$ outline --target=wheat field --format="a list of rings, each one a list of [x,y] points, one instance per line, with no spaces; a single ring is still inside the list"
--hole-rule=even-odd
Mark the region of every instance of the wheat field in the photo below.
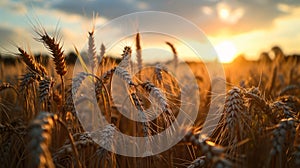
[[[82,55],[75,49],[77,59],[85,57],[89,60],[89,70],[84,70],[73,75],[74,64],[67,62],[68,58],[64,52],[62,43],[54,36],[49,35],[46,31],[37,29],[36,37],[46,48],[51,56],[50,60],[46,63],[43,57],[38,59],[28,50],[19,46],[15,48],[14,55],[17,59],[13,64],[9,64],[1,57],[0,88],[0,167],[10,168],[17,167],[47,167],[51,168],[56,167],[187,167],[191,168],[202,167],[300,167],[300,127],[299,123],[300,101],[300,64],[299,57],[286,56],[279,47],[274,47],[275,58],[271,59],[264,55],[257,61],[248,61],[241,59],[237,59],[232,63],[224,65],[226,76],[226,88],[225,103],[220,106],[218,110],[221,116],[211,135],[207,136],[200,133],[211,103],[213,104],[210,80],[204,64],[200,62],[187,62],[196,78],[177,82],[167,70],[172,68],[181,72],[182,63],[178,61],[179,50],[172,43],[166,42],[174,56],[168,67],[157,64],[148,69],[143,61],[141,42],[142,38],[138,32],[135,36],[135,46],[125,46],[122,52],[121,59],[113,59],[106,55],[105,45],[96,46],[94,39],[95,35],[94,31],[88,32],[88,50],[86,56]],[[188,93],[198,92],[201,100],[195,121],[192,127],[181,126],[178,131],[186,135],[173,147],[161,153],[143,157],[133,157],[123,156],[110,151],[102,147],[111,145],[115,139],[115,132],[119,131],[127,135],[145,137],[157,134],[172,125],[181,109],[182,106],[199,97],[190,96],[188,102],[182,102],[181,98],[183,90]],[[93,119],[87,119],[91,124],[87,126],[83,126],[81,118],[91,115],[97,118],[100,114],[90,109],[79,113],[75,106],[79,104],[86,104],[85,108],[95,108],[87,95],[79,93],[82,87],[88,89],[84,81],[90,81],[94,87],[89,91],[95,94],[97,106],[108,123],[103,129],[92,133],[88,131],[97,125]],[[120,109],[126,111],[131,115],[134,108],[136,117],[146,122],[139,122],[131,120],[121,114]],[[159,113],[158,117],[150,121],[146,120],[149,115],[146,111],[150,109]],[[111,100],[115,97],[120,98],[125,97],[130,107]],[[132,50],[136,50],[136,61],[132,61]],[[197,86],[190,85],[190,80],[196,80]],[[113,80],[118,80],[119,85],[113,85]],[[139,72],[134,75],[133,68]],[[151,150],[155,146],[146,146]],[[90,111],[94,114],[85,114]]]

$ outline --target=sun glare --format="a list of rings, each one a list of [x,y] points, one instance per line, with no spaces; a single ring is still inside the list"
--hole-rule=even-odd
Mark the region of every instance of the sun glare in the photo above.
[[[224,8],[225,9],[221,9],[219,14],[221,18],[221,19],[225,20],[229,17],[230,13],[229,10]]]
[[[215,48],[218,55],[219,59],[222,63],[227,63],[232,62],[235,57],[237,53],[237,50],[235,46],[232,42],[228,41],[223,41],[225,42],[222,42],[216,45]]]

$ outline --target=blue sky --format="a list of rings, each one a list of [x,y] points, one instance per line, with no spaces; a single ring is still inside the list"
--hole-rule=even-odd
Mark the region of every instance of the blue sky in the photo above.
[[[263,51],[269,51],[272,45],[278,45],[282,47],[285,52],[289,54],[297,52],[300,53],[300,49],[299,45],[300,39],[300,1],[296,0],[189,0],[152,0],[150,1],[142,0],[53,0],[45,1],[41,0],[1,0],[0,5],[0,13],[1,17],[0,28],[0,52],[15,51],[12,42],[29,49],[33,52],[44,52],[43,46],[32,38],[37,36],[33,33],[31,21],[36,24],[38,20],[48,32],[53,33],[57,25],[66,51],[73,50],[74,45],[80,48],[86,44],[87,36],[87,32],[92,28],[93,12],[100,14],[96,21],[97,26],[103,24],[114,18],[134,12],[151,10],[169,12],[183,17],[197,25],[207,36],[210,41],[216,46],[225,41],[233,44],[238,53],[246,53],[250,59],[255,59]]]

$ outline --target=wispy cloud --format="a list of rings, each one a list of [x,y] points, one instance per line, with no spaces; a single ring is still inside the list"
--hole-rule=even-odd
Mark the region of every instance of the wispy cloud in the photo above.
[[[26,13],[28,11],[27,8],[26,4],[25,4],[21,2],[16,1],[2,0],[0,3],[1,6],[6,7],[2,9],[5,10],[11,13],[16,15],[17,14],[21,15]]]

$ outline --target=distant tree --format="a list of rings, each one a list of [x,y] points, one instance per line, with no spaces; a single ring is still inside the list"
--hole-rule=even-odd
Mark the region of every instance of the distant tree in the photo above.
[[[74,65],[76,62],[77,58],[76,53],[72,52],[68,53],[68,55],[66,57],[66,63],[69,65]]]

